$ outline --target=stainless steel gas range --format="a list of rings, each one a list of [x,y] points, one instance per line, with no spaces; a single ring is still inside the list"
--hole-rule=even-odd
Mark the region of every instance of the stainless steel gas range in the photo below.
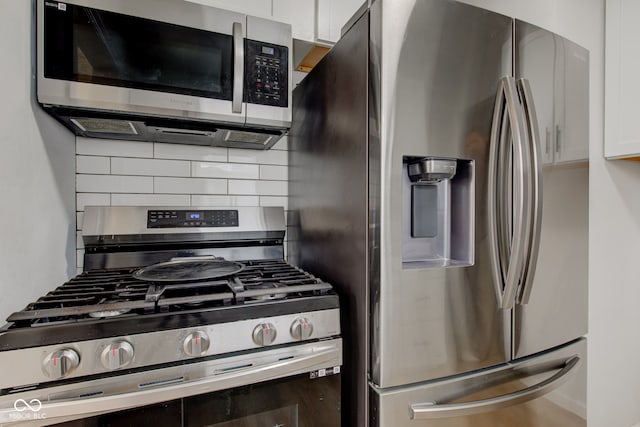
[[[18,422],[30,425],[86,425],[87,420],[100,420],[100,424],[128,425],[139,416],[148,421],[150,413],[157,415],[156,426],[166,425],[239,426],[259,420],[266,425],[340,425],[340,371],[342,355],[338,298],[331,285],[284,261],[284,212],[282,208],[86,207],[82,234],[85,244],[84,272],[12,315],[0,332],[0,425]]]

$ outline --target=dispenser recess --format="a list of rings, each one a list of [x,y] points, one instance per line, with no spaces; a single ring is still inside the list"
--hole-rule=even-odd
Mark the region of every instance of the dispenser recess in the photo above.
[[[473,265],[474,259],[473,243],[475,210],[474,201],[474,164],[473,160],[427,157],[418,157],[404,156],[403,161],[403,269]]]

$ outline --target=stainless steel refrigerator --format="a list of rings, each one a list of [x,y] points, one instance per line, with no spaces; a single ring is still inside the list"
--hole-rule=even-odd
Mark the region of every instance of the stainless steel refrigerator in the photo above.
[[[289,159],[289,257],[304,268],[331,282],[340,293],[345,350],[343,401],[344,425],[397,427],[444,426],[585,426],[586,378],[588,193],[588,51],[561,37],[521,21],[450,0],[374,0],[343,29],[343,37],[295,89]]]

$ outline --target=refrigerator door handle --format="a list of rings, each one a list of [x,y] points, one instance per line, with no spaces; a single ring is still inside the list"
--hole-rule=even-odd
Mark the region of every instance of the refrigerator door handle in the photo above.
[[[529,165],[525,158],[529,156],[525,150],[527,134],[525,126],[525,119],[514,77],[506,76],[499,80],[493,117],[489,152],[488,201],[488,222],[490,255],[492,262],[492,273],[499,306],[505,310],[513,307],[525,262],[526,250],[525,242],[530,220],[529,211],[524,207],[529,194],[527,185],[528,169]],[[508,156],[504,155],[507,131],[507,117],[513,140],[513,155],[515,172],[513,176],[513,228],[510,248],[506,248],[502,238],[507,228],[504,221],[508,221],[505,210],[498,208],[504,206],[505,188],[502,182],[508,176],[503,172],[507,169]],[[506,262],[506,272],[504,267]]]
[[[531,222],[527,238],[527,253],[522,278],[522,283],[516,302],[523,305],[528,303],[530,299],[538,256],[541,230],[542,210],[542,180],[540,142],[538,130],[538,124],[535,106],[529,81],[525,79],[519,79],[516,84],[519,92],[527,119],[528,135],[528,151],[530,162],[531,191],[528,206]]]
[[[465,416],[493,411],[529,401],[544,395],[552,391],[563,384],[577,368],[580,363],[580,357],[575,355],[566,360],[560,370],[550,377],[536,384],[514,392],[476,401],[450,404],[439,404],[436,402],[428,402],[409,405],[410,418],[414,420],[446,418],[452,417]]]

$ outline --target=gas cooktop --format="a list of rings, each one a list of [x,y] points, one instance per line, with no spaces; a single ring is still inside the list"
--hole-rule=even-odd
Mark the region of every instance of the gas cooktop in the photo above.
[[[250,260],[236,262],[242,267],[239,272],[226,277],[189,281],[148,281],[135,278],[139,268],[105,269],[85,271],[6,319],[10,322],[0,333],[0,350],[4,350],[129,334],[263,317],[276,310],[279,314],[319,310],[338,307],[337,297],[329,284],[282,260]]]

